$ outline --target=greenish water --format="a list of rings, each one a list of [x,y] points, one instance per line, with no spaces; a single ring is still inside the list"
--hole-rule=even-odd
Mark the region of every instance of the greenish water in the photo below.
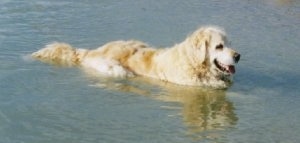
[[[96,142],[107,143],[123,142],[128,143],[138,142],[151,143],[227,142],[296,143],[300,141],[299,105],[300,97],[300,68],[299,63],[300,55],[300,3],[296,0],[255,0],[251,1],[229,0],[217,0],[202,2],[196,0],[182,1],[173,0],[157,1],[125,1],[105,0],[101,1],[91,0],[76,1],[68,0],[31,0],[27,1],[15,0],[2,0],[0,4],[0,137],[0,143],[62,143],[73,142],[92,143]],[[237,67],[237,72],[234,78],[235,82],[231,88],[225,91],[179,86],[145,78],[121,79],[115,78],[93,77],[76,68],[62,68],[50,66],[42,63],[30,60],[25,56],[53,41],[63,41],[78,47],[93,49],[107,42],[122,39],[138,39],[157,47],[170,46],[181,41],[190,33],[202,25],[218,25],[225,28],[232,46],[243,55]]]

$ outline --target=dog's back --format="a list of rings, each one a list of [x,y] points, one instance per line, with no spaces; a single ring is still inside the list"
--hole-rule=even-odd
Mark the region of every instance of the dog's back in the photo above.
[[[38,51],[31,54],[32,57],[46,63],[62,66],[79,66],[88,69],[94,70],[100,73],[107,75],[120,77],[124,77],[133,76],[134,74],[141,75],[147,74],[150,70],[151,66],[152,57],[156,50],[151,48],[146,44],[142,42],[133,40],[127,41],[116,41],[110,42],[96,49],[91,50],[85,49],[80,49],[74,48],[70,45],[65,43],[53,43],[48,45],[44,48]]]

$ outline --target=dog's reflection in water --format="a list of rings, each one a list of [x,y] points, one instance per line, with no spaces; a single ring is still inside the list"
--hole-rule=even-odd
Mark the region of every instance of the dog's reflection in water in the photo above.
[[[212,90],[200,88],[192,87],[177,87],[174,85],[166,89],[169,91],[166,94],[158,96],[158,99],[168,102],[176,102],[182,104],[180,115],[182,119],[188,130],[188,134],[192,136],[196,139],[205,138],[218,138],[219,134],[216,132],[221,130],[225,130],[232,127],[236,124],[238,119],[234,112],[234,108],[233,103],[226,99],[225,90]],[[200,134],[204,132],[206,134]]]
[[[229,101],[226,97],[226,90],[219,90],[207,89],[199,87],[182,86],[170,83],[163,82],[156,80],[144,78],[140,78],[136,78],[123,80],[110,79],[106,78],[105,82],[101,77],[101,81],[95,82],[97,86],[101,86],[103,88],[111,90],[117,90],[117,91],[134,93],[163,101],[169,103],[179,103],[177,104],[170,104],[175,106],[179,104],[179,106],[175,107],[171,107],[166,104],[166,106],[162,105],[162,108],[173,110],[179,110],[179,113],[176,115],[170,115],[170,118],[175,117],[179,117],[183,120],[183,124],[187,127],[187,134],[197,141],[203,138],[216,139],[221,135],[217,132],[232,128],[237,123],[238,119],[234,112],[234,108],[233,103]],[[151,90],[156,88],[156,91]]]

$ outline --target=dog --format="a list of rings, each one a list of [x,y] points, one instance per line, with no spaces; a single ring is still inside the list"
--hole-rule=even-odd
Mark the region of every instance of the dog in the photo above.
[[[203,86],[221,89],[228,88],[232,82],[232,77],[235,72],[235,66],[240,59],[241,55],[234,50],[226,46],[228,42],[227,43],[226,33],[222,28],[215,26],[204,26],[206,27],[201,27],[187,37],[184,41],[169,48],[154,48],[140,41],[135,40],[121,41],[115,41],[105,44],[99,48],[92,50],[74,48],[68,44],[55,42],[38,51],[31,54],[31,57],[47,63],[66,66],[78,66],[88,70],[91,70],[104,75],[116,77],[126,77],[143,76],[157,79],[182,85],[195,86]]]

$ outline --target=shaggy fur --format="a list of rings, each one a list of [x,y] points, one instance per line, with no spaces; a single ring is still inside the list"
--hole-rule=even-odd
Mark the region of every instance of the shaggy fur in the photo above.
[[[129,41],[118,41],[110,42],[97,49],[91,50],[74,48],[67,44],[63,43],[55,43],[47,45],[46,47],[32,54],[33,58],[38,59],[44,62],[60,65],[71,66],[79,66],[85,69],[92,70],[109,76],[128,77],[132,77],[138,75],[154,78],[183,85],[198,86],[207,86],[217,88],[227,88],[230,84],[232,80],[231,76],[235,73],[234,64],[238,62],[240,55],[236,52],[226,46],[226,37],[225,33],[221,28],[210,26],[206,27],[200,28],[190,35],[182,42],[170,48],[165,48],[159,49],[153,48],[142,42],[133,40]]]

